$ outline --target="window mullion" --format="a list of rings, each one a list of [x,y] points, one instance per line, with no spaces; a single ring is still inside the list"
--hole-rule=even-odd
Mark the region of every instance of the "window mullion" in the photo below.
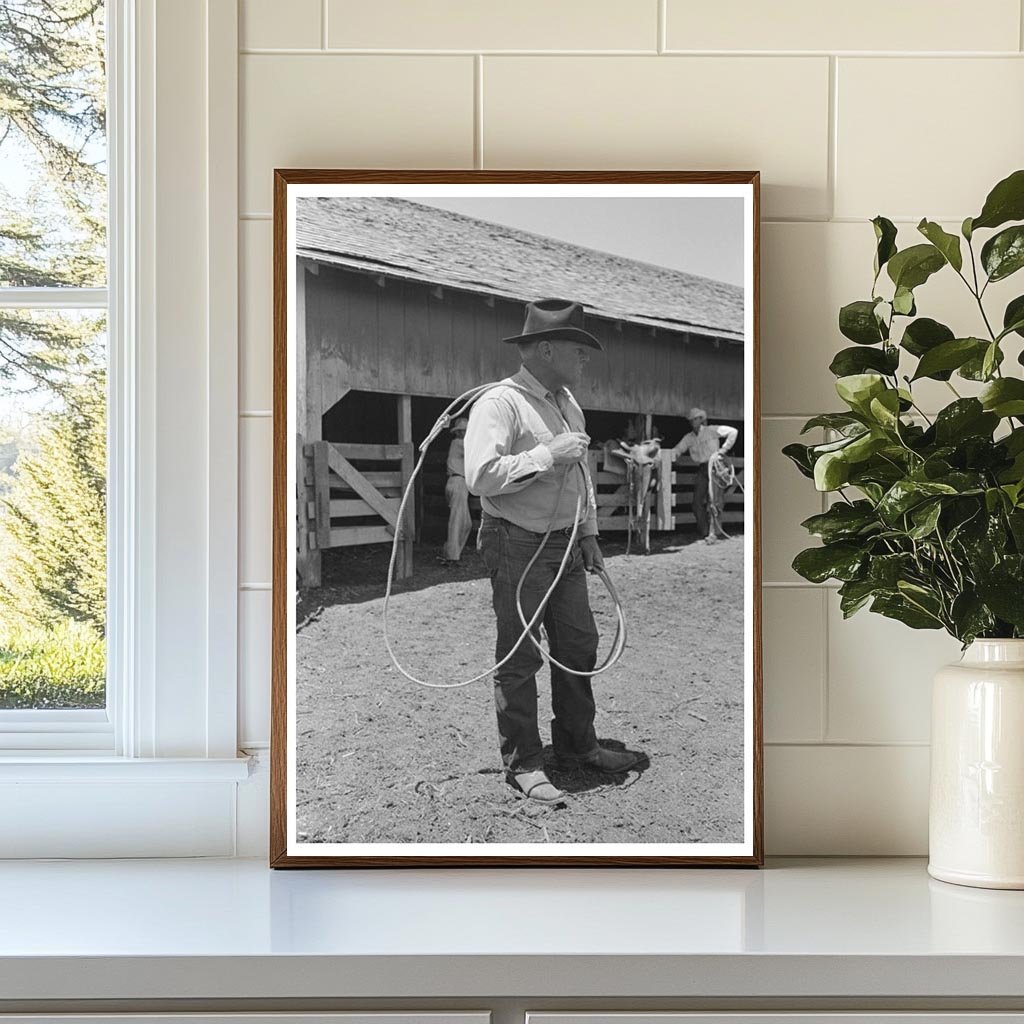
[[[35,309],[106,309],[108,305],[108,288],[98,288],[54,287],[27,288],[0,287],[0,308]]]

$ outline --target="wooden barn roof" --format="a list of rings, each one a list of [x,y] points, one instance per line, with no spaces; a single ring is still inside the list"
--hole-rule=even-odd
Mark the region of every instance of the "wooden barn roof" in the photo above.
[[[681,332],[694,332],[736,341],[743,341],[743,289],[737,286],[584,247],[402,199],[370,197],[302,197],[297,200],[297,254],[320,262],[522,301],[554,295],[583,303],[588,314]]]

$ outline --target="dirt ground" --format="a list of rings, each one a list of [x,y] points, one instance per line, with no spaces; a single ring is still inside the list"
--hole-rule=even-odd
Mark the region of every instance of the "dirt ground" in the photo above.
[[[408,681],[391,665],[381,635],[381,610],[387,551],[381,547],[339,549],[324,554],[324,587],[301,595],[297,621],[297,828],[306,842],[655,843],[741,842],[743,835],[743,546],[740,538],[709,545],[679,536],[654,535],[651,555],[624,555],[622,543],[603,544],[608,570],[624,601],[630,642],[618,666],[595,680],[598,736],[603,743],[646,753],[639,769],[611,777],[587,770],[561,772],[549,765],[550,779],[570,794],[564,804],[545,806],[526,801],[506,782],[501,769],[490,679],[452,690],[424,689]],[[432,680],[464,679],[492,663],[495,628],[486,571],[471,542],[461,566],[449,570],[435,563],[433,549],[418,549],[414,578],[397,586],[391,605],[395,649],[412,674]],[[591,600],[605,652],[614,632],[612,604],[599,580],[591,579]],[[546,667],[539,675],[541,733],[549,739],[550,689]]]

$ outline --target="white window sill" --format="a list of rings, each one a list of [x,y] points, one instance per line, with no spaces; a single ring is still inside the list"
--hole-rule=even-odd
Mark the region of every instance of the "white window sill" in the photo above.
[[[187,782],[237,782],[249,777],[251,758],[244,756],[233,758],[131,758],[100,754],[92,755],[79,751],[63,753],[8,753],[0,756],[0,783],[41,782]]]

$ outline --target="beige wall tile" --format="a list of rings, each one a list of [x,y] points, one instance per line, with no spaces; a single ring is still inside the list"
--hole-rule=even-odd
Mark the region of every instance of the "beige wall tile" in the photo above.
[[[287,4],[279,0],[240,0],[239,19],[240,45],[244,48],[302,48],[319,49],[321,45],[321,0],[288,0]]]
[[[842,617],[838,597],[832,594],[828,602],[828,739],[834,741],[896,743],[901,742],[928,742],[930,734],[930,697],[932,678],[941,666],[959,660],[960,644],[943,631],[913,630],[894,620],[863,610],[845,621]]]
[[[928,747],[770,746],[765,749],[765,843],[768,855],[922,855],[927,854],[929,761]]]
[[[761,169],[763,210],[769,216],[825,216],[828,207],[827,176],[828,66],[824,57],[789,58],[577,57],[496,57],[483,60],[484,161],[487,167],[735,169]]]
[[[241,411],[268,411],[272,405],[272,316],[273,294],[272,267],[273,262],[272,239],[272,224],[269,220],[241,221],[239,235],[240,258],[239,263],[240,285],[239,324],[239,406]]]
[[[473,164],[473,61],[472,57],[250,55],[241,57],[241,107],[242,213],[270,212],[272,203],[272,175],[274,167],[465,167]]]
[[[426,4],[419,0],[376,0],[371,4],[361,0],[328,0],[329,45],[334,48],[455,49],[541,50],[568,49],[656,50],[657,44],[657,0],[560,0],[556,5],[544,0],[517,0],[516,4],[497,0],[447,0]]]
[[[272,417],[245,417],[240,421],[239,544],[239,577],[242,584],[266,584],[271,582],[272,494]]]
[[[799,524],[808,517],[823,510],[822,496],[815,489],[812,481],[802,476],[790,460],[781,454],[782,447],[791,442],[816,443],[822,439],[822,431],[813,431],[801,438],[799,433],[802,422],[796,419],[762,419],[761,437],[763,533],[762,542],[762,570],[764,583],[803,582],[791,567],[792,558],[801,550],[817,543]]]
[[[825,636],[825,589],[809,587],[764,588],[762,596],[763,628],[764,729],[766,742],[813,742],[821,740]]]
[[[837,324],[839,307],[853,300],[870,297],[873,272],[874,234],[870,223],[771,223],[762,225],[762,272],[761,365],[762,411],[767,415],[808,415],[841,407],[828,366],[837,350],[853,344],[840,335]],[[946,267],[917,290],[918,313],[946,324],[960,336],[985,336],[985,329],[974,298],[952,270]],[[934,412],[955,398],[945,383],[922,381],[914,384],[914,392],[925,411]],[[984,300],[991,321],[1001,320],[1003,307],[1021,290],[1012,277],[991,287]],[[924,240],[913,224],[899,224],[898,244],[905,248]],[[956,378],[953,384],[963,396],[978,392],[979,385]],[[1005,346],[1010,360],[1021,350],[1017,336]],[[884,276],[879,287],[882,294],[891,294],[891,287]],[[911,373],[913,362],[908,358],[902,370]],[[945,230],[954,231],[958,226],[946,222]],[[898,338],[906,321],[900,321]]]
[[[271,590],[239,591],[239,744],[243,749],[249,744],[269,743],[270,731],[270,705],[271,603]]]
[[[829,4],[826,9],[816,0],[788,0],[773,4],[753,4],[746,0],[718,0],[714,3],[698,3],[691,0],[667,0],[666,21],[668,49],[761,50],[822,50],[915,51],[982,50],[1014,51],[1018,49],[1019,9],[1017,0],[988,0],[980,11],[977,6],[963,3],[937,3],[933,0],[908,0],[895,6],[885,0],[865,0],[855,5]]]
[[[918,58],[896,59],[848,58],[838,60],[836,216],[870,217],[881,211],[890,217],[960,221],[979,212],[988,190],[1005,175],[1020,167],[1024,150],[1024,61],[1017,59]],[[888,134],[883,127],[896,116],[902,127]]]

